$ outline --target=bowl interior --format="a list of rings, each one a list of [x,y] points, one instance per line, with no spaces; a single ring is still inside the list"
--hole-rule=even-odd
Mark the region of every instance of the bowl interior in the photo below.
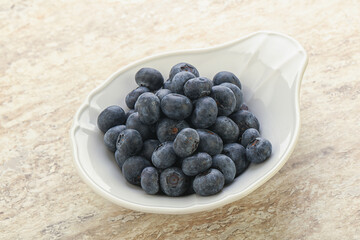
[[[93,91],[76,115],[72,134],[76,166],[84,179],[97,192],[108,199],[124,207],[147,212],[166,213],[187,213],[211,209],[241,198],[262,184],[277,172],[286,161],[294,147],[299,130],[298,94],[301,78],[306,66],[307,58],[305,51],[296,41],[284,35],[265,32],[259,32],[251,35],[237,41],[213,48],[170,53],[160,55],[142,60],[126,67],[113,74],[103,85]],[[260,123],[260,132],[262,136],[270,140],[273,146],[273,153],[270,159],[259,165],[252,165],[230,185],[225,187],[219,194],[207,197],[202,197],[195,195],[173,198],[165,196],[154,196],[148,195],[138,187],[128,184],[122,175],[114,160],[113,154],[106,149],[103,143],[103,134],[97,129],[96,122],[98,114],[107,106],[117,104],[127,109],[124,101],[126,94],[137,86],[134,80],[135,73],[142,67],[152,67],[158,69],[163,75],[166,80],[171,67],[179,62],[188,62],[194,65],[199,71],[200,75],[212,79],[217,72],[224,70],[230,71],[238,76],[242,84],[245,103],[249,106],[249,110],[256,115]]]

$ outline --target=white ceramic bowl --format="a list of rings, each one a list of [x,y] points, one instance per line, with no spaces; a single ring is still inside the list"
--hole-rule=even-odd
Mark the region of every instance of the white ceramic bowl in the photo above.
[[[203,49],[170,52],[146,58],[124,67],[113,74],[100,86],[91,92],[76,114],[71,131],[71,137],[75,164],[83,180],[101,196],[123,207],[139,211],[168,214],[184,214],[213,209],[240,199],[250,193],[270,179],[285,163],[293,150],[299,135],[300,126],[299,103],[299,94],[302,77],[308,61],[306,52],[300,44],[291,37],[278,33],[261,31],[251,34],[234,41],[219,46]],[[181,197],[154,196],[146,194],[141,188],[133,186],[127,183],[113,159],[113,154],[106,149],[103,143],[103,135],[96,126],[97,117],[102,110],[110,105],[118,104],[127,110],[124,100],[127,93],[136,87],[134,79],[135,74],[141,67],[151,67],[159,70],[166,79],[172,66],[179,62],[187,62],[193,64],[199,71],[201,76],[205,76],[211,79],[218,72],[224,70],[230,71],[237,75],[242,83],[245,102],[260,121],[260,134],[272,142],[273,150],[272,157],[260,165],[252,165],[230,185],[225,187],[221,192],[213,196],[203,197],[194,194],[189,196]]]

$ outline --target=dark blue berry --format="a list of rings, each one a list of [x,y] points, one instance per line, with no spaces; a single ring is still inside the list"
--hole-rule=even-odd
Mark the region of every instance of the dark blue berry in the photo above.
[[[142,68],[136,73],[135,78],[135,80],[138,85],[146,87],[153,91],[158,89],[161,88],[164,82],[164,79],[160,72],[158,70],[151,68]]]
[[[127,150],[116,150],[115,153],[115,160],[120,169],[121,169],[125,161],[130,157],[132,157],[127,154],[127,153],[124,152]]]
[[[204,97],[197,99],[194,103],[194,108],[193,112],[191,116],[191,123],[197,128],[207,128],[214,124],[216,120],[218,113],[218,109],[215,100],[210,97]]]
[[[173,93],[184,94],[184,84],[189,80],[195,78],[195,75],[190,72],[185,71],[177,73],[172,79],[171,78],[164,88],[165,87],[173,92]]]
[[[180,157],[184,158],[189,156],[195,152],[199,144],[200,139],[198,134],[197,131],[191,128],[185,128],[177,135],[173,143],[173,148],[176,154]]]
[[[144,191],[148,194],[154,195],[155,194],[159,191],[159,175],[157,169],[153,167],[147,167],[143,169],[141,175],[141,186]]]
[[[254,128],[259,131],[260,125],[258,119],[250,112],[245,110],[241,110],[239,111],[238,111],[229,116],[237,125],[239,129],[239,136],[241,137],[242,135],[245,131],[246,130],[250,128]]]
[[[155,167],[164,169],[169,167],[173,165],[176,162],[177,158],[173,148],[173,142],[163,142],[165,143],[161,143],[154,151],[151,158],[152,162]]]
[[[184,174],[180,168],[174,167],[170,167],[172,168],[168,168],[161,172],[160,177],[160,183],[161,189],[166,195],[175,197],[183,195],[188,189],[190,184],[190,178]]]
[[[227,71],[223,71],[216,74],[213,79],[214,85],[219,85],[223,83],[228,82],[234,84],[240,88],[240,89],[242,88],[241,85],[240,80],[232,73]]]
[[[144,141],[142,149],[139,155],[145,157],[146,159],[151,161],[151,158],[154,151],[158,146],[161,143],[156,139],[149,139],[145,141]]]
[[[192,99],[196,99],[209,95],[213,86],[213,84],[211,80],[207,78],[203,77],[196,77],[198,78],[194,78],[187,81],[184,86],[184,93],[188,98]]]
[[[208,196],[213,195],[219,192],[223,189],[225,183],[225,179],[224,176],[219,170],[211,168],[211,169],[197,175],[194,180],[193,183],[193,188],[196,194],[203,196]]]
[[[246,130],[245,130],[241,137],[241,145],[246,148],[248,144],[254,140],[258,137],[260,137],[260,133],[254,128],[250,128]]]
[[[230,88],[233,92],[235,96],[236,100],[236,105],[234,111],[236,111],[240,110],[241,106],[243,103],[243,95],[241,89],[237,86],[235,84],[229,83],[225,82],[227,83],[223,83],[219,85],[221,86],[224,86]]]
[[[126,129],[121,132],[118,137],[116,143],[116,148],[121,152],[119,153],[123,153],[128,156],[132,156],[136,154],[141,151],[143,144],[143,142],[141,136],[139,132],[133,129]]]
[[[198,151],[203,152],[205,152],[212,156],[221,153],[223,149],[223,142],[221,138],[215,133],[209,130],[205,129],[197,129],[200,138],[200,142],[198,146]]]
[[[238,127],[234,121],[233,122],[230,118],[223,116],[219,116],[216,120],[215,124],[210,128],[213,132],[217,133],[222,139],[224,143],[228,143],[235,142],[238,140],[239,136],[239,131]]]
[[[143,140],[149,139],[153,137],[154,135],[153,130],[151,130],[155,127],[151,125],[147,125],[141,122],[139,118],[139,114],[136,112],[129,116],[126,122],[126,128],[129,129],[134,129],[138,131],[141,135]]]
[[[138,112],[139,116],[139,120],[143,123],[147,125],[150,125],[155,123],[159,120],[161,111],[160,108],[160,101],[156,95],[155,97],[155,94],[148,92],[141,95],[140,95],[135,105],[135,110]]]
[[[150,162],[144,158],[140,156],[132,156],[125,161],[122,167],[122,172],[125,178],[129,183],[140,186],[141,180],[141,174],[144,168],[147,167],[151,166]]]
[[[191,100],[185,96],[178,94],[171,93],[171,94],[166,95],[161,101],[161,109],[164,114],[171,119],[182,120],[190,116],[192,112],[193,108],[193,106]]]
[[[175,120],[166,118],[162,118],[157,125],[156,130],[157,138],[158,138],[160,142],[170,141],[174,141],[176,137],[176,136],[182,129],[187,128],[189,127],[188,123],[184,120]]]
[[[220,154],[213,156],[212,163],[212,168],[215,168],[221,171],[223,174],[225,178],[225,184],[229,184],[230,183],[234,180],[236,173],[236,169],[235,164],[233,160],[227,156],[223,154]]]
[[[97,119],[97,124],[99,129],[104,133],[112,127],[119,125],[121,125],[125,123],[126,117],[124,110],[119,106],[114,105],[108,107],[100,113]]]
[[[203,152],[199,152],[199,153],[193,155],[182,160],[182,170],[186,175],[190,176],[194,176],[208,169],[212,166],[212,157],[208,154]]]
[[[246,153],[245,148],[241,145],[237,143],[232,143],[224,145],[223,154],[224,154],[231,158],[235,164],[236,169],[236,173],[235,177],[239,176],[242,173],[247,169],[250,164],[250,163],[246,158]]]
[[[106,146],[110,151],[115,152],[116,148],[116,142],[119,135],[122,131],[126,129],[126,126],[124,125],[119,125],[111,128],[105,133],[104,138],[104,142]]]
[[[221,116],[227,116],[231,114],[234,110],[236,106],[236,99],[234,94],[231,89],[228,88],[223,86],[213,86],[212,89],[211,97],[214,99],[217,104],[218,108],[218,115]]]
[[[159,98],[160,102],[161,101],[163,97],[164,97],[168,94],[172,92],[168,89],[161,89],[159,90],[154,94]]]
[[[180,72],[185,71],[189,72],[193,74],[197,77],[199,77],[199,73],[197,69],[192,65],[187,63],[181,62],[183,63],[179,63],[173,66],[170,71],[169,78],[172,79],[176,74]]]
[[[125,124],[130,115],[136,112],[134,109],[130,109],[127,113],[126,111],[126,117]]]
[[[135,104],[139,96],[144,93],[151,91],[148,88],[144,87],[139,87],[133,90],[129,93],[127,95],[125,99],[125,102],[127,106],[131,109],[134,109]]]
[[[271,155],[272,151],[272,147],[271,143],[267,140],[263,138],[258,137],[247,145],[246,150],[246,154],[247,160],[253,163],[261,163],[268,159]]]

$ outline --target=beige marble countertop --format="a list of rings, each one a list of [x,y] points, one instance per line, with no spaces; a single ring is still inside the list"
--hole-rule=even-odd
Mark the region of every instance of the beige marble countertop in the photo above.
[[[360,239],[360,70],[360,1],[331,1],[258,1],[236,0],[199,1],[85,0],[73,1],[14,0],[0,2],[0,232],[0,239],[265,239]],[[79,177],[73,164],[69,133],[74,114],[89,92],[120,67],[145,56],[171,50],[205,47],[226,42],[258,30],[278,31],[294,36],[305,48],[309,55],[309,64],[303,80],[301,92],[301,134],[295,150],[286,165],[268,182],[245,198],[216,210],[197,214],[174,216],[139,213],[119,207],[94,193]]]

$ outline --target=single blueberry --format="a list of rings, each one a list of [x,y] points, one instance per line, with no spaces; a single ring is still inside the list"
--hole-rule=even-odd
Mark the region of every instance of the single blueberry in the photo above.
[[[171,119],[182,120],[190,116],[192,112],[193,108],[193,106],[191,100],[185,96],[178,94],[171,93],[171,94],[166,95],[161,101],[161,109],[164,114]]]
[[[260,137],[260,133],[254,128],[250,128],[246,130],[245,130],[241,137],[241,144],[243,147],[247,147],[247,145],[258,137]]]
[[[110,151],[115,152],[116,148],[116,142],[119,135],[122,131],[126,129],[126,126],[124,125],[119,125],[111,128],[105,133],[104,138],[104,142],[106,146]]]
[[[141,122],[139,118],[139,114],[136,112],[129,116],[126,122],[126,128],[129,129],[134,129],[138,131],[141,135],[143,140],[153,138],[154,134],[153,130],[154,126],[150,125],[147,125]]]
[[[140,156],[132,156],[125,161],[122,167],[122,172],[125,178],[129,183],[140,186],[141,180],[141,174],[144,168],[151,166],[150,162],[144,158]]]
[[[195,152],[199,144],[200,139],[198,134],[197,131],[191,128],[185,128],[177,135],[173,143],[173,148],[176,154],[180,157],[184,158],[189,156]]]
[[[181,170],[180,168],[174,167],[170,167],[172,168],[168,168],[161,172],[160,177],[160,183],[161,189],[166,195],[174,197],[183,195],[188,189],[189,187],[190,181],[189,177],[184,174]]]
[[[141,186],[144,191],[148,194],[154,195],[155,194],[159,191],[159,175],[157,169],[153,167],[147,167],[143,169],[141,175]]]
[[[134,109],[135,104],[139,96],[144,93],[151,91],[148,88],[144,87],[139,87],[135,89],[128,93],[125,99],[125,102],[129,109]]]
[[[176,136],[182,129],[187,128],[189,127],[188,123],[184,120],[175,120],[166,118],[162,118],[158,123],[156,129],[157,138],[158,138],[160,142],[170,141],[174,141],[176,137]]]
[[[220,86],[224,86],[230,88],[233,92],[235,96],[236,100],[236,105],[234,111],[236,111],[240,110],[241,106],[243,103],[243,94],[240,88],[234,84],[226,82],[221,84],[220,85]]]
[[[194,108],[193,112],[191,116],[191,123],[197,128],[207,128],[214,124],[216,120],[218,113],[218,109],[215,100],[210,97],[203,97],[194,101]]]
[[[144,141],[142,149],[139,154],[141,156],[146,158],[146,159],[151,161],[151,158],[154,151],[158,146],[161,143],[156,139],[149,139],[145,141]]]
[[[208,154],[204,152],[200,152],[198,153],[193,155],[182,160],[182,170],[186,175],[190,176],[194,176],[208,169],[212,166],[212,157]]]
[[[246,153],[245,148],[241,145],[237,143],[232,143],[224,145],[223,154],[224,154],[231,158],[235,164],[236,169],[236,173],[235,177],[239,176],[242,173],[247,169],[250,164],[250,163],[246,158]]]
[[[97,124],[99,129],[104,133],[112,127],[119,125],[121,125],[125,123],[126,118],[124,110],[119,106],[114,105],[108,107],[102,111],[99,115],[97,119]]]
[[[159,89],[155,94],[159,99],[161,101],[163,97],[172,92],[168,89],[164,89],[166,88],[162,89]]]
[[[127,112],[126,113],[126,117],[125,124],[130,115],[136,112],[135,109],[131,109]]]
[[[143,86],[148,88],[151,90],[156,90],[161,88],[164,82],[164,79],[160,72],[158,70],[151,68],[142,68],[136,73],[135,78],[136,83],[140,86]]]
[[[259,131],[260,127],[260,125],[258,119],[250,112],[245,110],[241,110],[234,113],[229,116],[237,125],[239,129],[239,136],[241,137],[242,135],[245,131],[246,130],[250,128],[254,128]],[[240,141],[242,140],[240,139],[239,139]]]
[[[229,157],[223,154],[219,154],[214,156],[213,155],[212,164],[212,168],[215,168],[221,171],[223,174],[225,178],[225,184],[229,184],[230,183],[234,180],[236,173],[236,167],[234,161]]]
[[[133,129],[126,129],[121,132],[118,137],[116,143],[116,148],[122,153],[123,153],[128,156],[132,156],[138,153],[142,149],[143,143],[141,136],[139,132]]]
[[[190,72],[184,71],[177,73],[173,78],[169,80],[165,87],[170,90],[172,91],[170,92],[181,94],[183,95],[184,93],[184,84],[189,80],[195,78],[195,75]]]
[[[159,120],[161,111],[160,106],[160,101],[156,95],[155,97],[155,94],[149,92],[141,94],[135,104],[135,110],[138,112],[139,116],[139,120],[143,123],[147,125],[150,125],[155,123]]]
[[[221,153],[223,149],[223,142],[221,138],[215,133],[209,130],[205,129],[197,129],[196,131],[198,132],[200,140],[198,147],[198,151],[203,152],[205,152],[212,156]]]
[[[193,183],[193,188],[196,194],[203,196],[208,196],[213,195],[219,192],[223,189],[225,183],[225,179],[224,176],[219,170],[211,168],[211,169],[197,175],[194,180]]]
[[[239,136],[239,131],[238,127],[234,121],[233,122],[230,118],[223,116],[219,116],[216,120],[215,124],[210,128],[213,132],[217,133],[222,139],[224,143],[230,143],[235,142],[238,140]]]
[[[183,63],[179,63],[173,66],[170,71],[169,78],[172,79],[176,74],[180,72],[185,71],[189,72],[193,74],[197,77],[199,77],[199,73],[197,69],[192,65],[191,64],[182,62]]]
[[[169,167],[173,165],[176,162],[177,158],[173,148],[173,142],[163,142],[165,143],[161,143],[154,151],[151,158],[152,162],[155,167],[164,169]]]
[[[214,85],[219,85],[223,83],[228,82],[234,84],[240,88],[240,89],[242,88],[241,85],[240,80],[232,73],[227,71],[223,71],[216,74],[213,79]]]
[[[121,149],[120,151],[118,150],[115,151],[115,160],[120,169],[122,169],[122,167],[124,163],[130,156],[126,153],[125,154],[125,150]]]
[[[216,101],[218,108],[218,115],[221,116],[227,116],[231,114],[234,110],[236,106],[236,99],[234,94],[232,90],[227,87],[221,86],[215,86],[213,87],[212,88],[212,92],[210,96]]]
[[[184,86],[184,93],[188,98],[192,99],[196,99],[209,95],[213,86],[213,84],[211,80],[207,78],[203,77],[196,77],[198,78],[194,78],[187,81]]]
[[[272,151],[272,146],[270,142],[266,139],[258,137],[247,145],[246,150],[246,154],[247,160],[253,163],[261,163],[268,159],[271,155]]]

